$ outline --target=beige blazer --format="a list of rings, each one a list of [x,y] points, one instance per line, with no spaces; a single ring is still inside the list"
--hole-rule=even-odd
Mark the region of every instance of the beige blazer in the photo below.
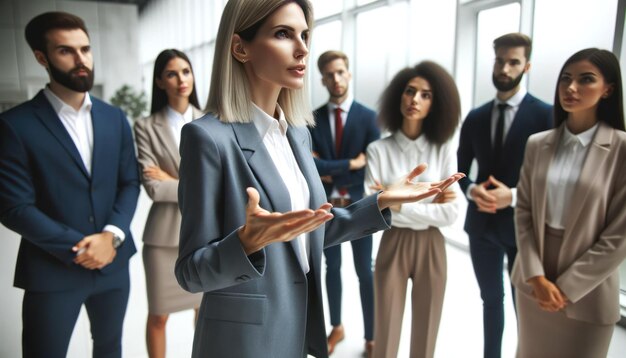
[[[626,132],[615,130],[601,121],[589,148],[577,183],[567,209],[564,238],[558,264],[558,276],[556,284],[572,302],[565,310],[565,314],[571,318],[595,324],[612,324],[620,320],[619,303],[619,283],[618,268],[626,256]],[[521,293],[532,295],[532,287],[525,282],[534,276],[543,275],[544,230],[546,213],[546,187],[548,168],[555,155],[564,128],[562,124],[559,128],[534,135],[529,138],[518,185],[518,199],[515,211],[516,234],[518,254],[512,273],[512,282]]]
[[[181,217],[178,205],[178,184],[180,156],[178,147],[167,119],[167,106],[160,111],[143,119],[137,120],[134,125],[135,139],[138,151],[138,159],[141,170],[149,166],[158,166],[177,180],[160,181],[150,179],[144,175],[141,176],[144,189],[153,201],[146,223],[143,236],[144,243],[155,246],[178,247]],[[192,107],[194,120],[204,115],[198,108]]]

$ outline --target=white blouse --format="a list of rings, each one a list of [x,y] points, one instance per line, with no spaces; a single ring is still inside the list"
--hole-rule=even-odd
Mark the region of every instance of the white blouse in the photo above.
[[[167,114],[168,122],[178,148],[180,145],[180,140],[182,127],[193,120],[193,114],[192,105],[188,105],[188,106],[185,112],[181,114],[168,105],[167,106]]]
[[[398,182],[420,163],[428,163],[428,170],[418,177],[418,181],[426,182],[439,181],[457,172],[456,147],[449,141],[440,146],[430,143],[423,134],[415,140],[411,140],[398,130],[395,134],[371,143],[367,149],[367,163],[365,181],[365,191],[368,195],[376,192],[370,188],[377,181],[385,186]],[[457,195],[457,199],[452,202],[443,204],[432,203],[433,197],[415,203],[403,204],[399,212],[392,211],[392,226],[417,230],[424,230],[430,226],[439,227],[450,225],[454,223],[458,216],[459,208],[458,199],[462,194],[457,183],[452,186]]]
[[[598,127],[598,123],[588,130],[574,136],[569,130],[564,122],[564,130],[555,155],[550,165],[547,176],[547,183],[546,224],[551,227],[557,229],[565,229],[565,216],[567,208],[569,208],[570,200],[576,184],[581,173],[582,168],[589,146]]]
[[[292,211],[308,209],[310,200],[310,194],[307,182],[302,173],[296,160],[287,137],[288,124],[281,108],[277,105],[276,109],[279,114],[278,120],[268,115],[255,105],[253,105],[253,121],[274,164],[288,192],[291,202]],[[307,233],[294,238],[298,243],[298,259],[303,270],[303,272],[308,273],[310,269],[308,261],[308,254],[310,250],[309,243],[309,234]]]

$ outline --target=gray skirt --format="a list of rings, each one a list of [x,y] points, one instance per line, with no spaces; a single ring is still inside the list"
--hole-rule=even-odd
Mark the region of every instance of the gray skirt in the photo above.
[[[178,254],[178,247],[166,247],[152,246],[144,244],[142,253],[146,279],[146,285],[148,301],[148,310],[150,314],[157,315],[163,315],[185,310],[199,307],[202,299],[202,293],[193,294],[186,291],[181,288],[176,280],[174,272],[175,264]]]
[[[533,298],[516,289],[516,298],[518,318],[518,329],[519,333],[517,358],[553,358],[557,357],[578,358],[587,358],[606,357],[613,332],[614,325],[597,325],[569,318],[562,311],[553,313],[542,310]],[[543,264],[546,277],[553,282],[558,275],[557,268],[558,257],[563,240],[563,230],[554,229],[546,226],[545,233],[544,260]]]

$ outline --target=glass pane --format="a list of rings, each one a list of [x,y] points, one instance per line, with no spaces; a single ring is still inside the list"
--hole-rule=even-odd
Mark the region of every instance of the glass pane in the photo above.
[[[357,0],[356,2],[357,6],[368,4],[373,2],[377,0]]]
[[[328,93],[325,88],[321,84],[321,75],[317,67],[317,60],[322,53],[329,50],[342,50],[341,42],[342,34],[342,21],[334,21],[315,27],[313,33],[310,56],[308,65],[311,87],[312,104],[314,109],[328,101]]]
[[[545,101],[552,103],[558,74],[565,60],[577,51],[589,47],[596,47],[611,50],[613,45],[618,0],[598,0],[591,5],[588,0],[535,0],[532,66],[529,78],[529,91]]]
[[[356,21],[356,55],[353,61],[353,73],[355,80],[354,92],[355,98],[371,108],[376,108],[378,99],[384,87],[393,75],[401,68],[407,66],[407,56],[408,46],[397,46],[408,42],[408,3],[402,2],[391,7],[383,7],[358,14]],[[394,28],[392,39],[389,32],[379,30]]]
[[[333,0],[315,0],[314,5],[314,15],[316,19],[318,19],[339,13],[343,10],[343,1]]]
[[[498,37],[507,33],[519,31],[520,25],[520,7],[519,2],[507,5],[493,8],[481,11],[478,14],[476,52],[476,63],[474,95],[474,107],[494,98],[495,92],[491,79],[494,60],[493,40]]]

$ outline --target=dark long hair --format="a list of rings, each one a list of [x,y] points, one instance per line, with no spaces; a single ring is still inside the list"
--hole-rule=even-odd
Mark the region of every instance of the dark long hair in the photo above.
[[[153,76],[153,78],[151,108],[150,114],[158,112],[168,104],[168,99],[165,91],[157,86],[157,79],[161,78],[163,72],[169,61],[175,58],[180,58],[184,60],[189,64],[192,74],[194,73],[192,65],[187,56],[181,51],[174,49],[167,49],[160,52],[155,61]],[[201,108],[198,101],[194,74],[194,80],[193,89],[189,97],[189,102],[197,108]]]
[[[560,103],[559,92],[559,83],[564,70],[570,64],[586,60],[598,68],[604,78],[605,83],[613,84],[612,93],[606,98],[600,99],[596,112],[598,119],[605,122],[615,129],[625,131],[622,88],[621,73],[619,62],[616,57],[612,52],[606,50],[595,48],[588,48],[577,52],[570,57],[564,64],[558,76],[554,102],[554,114],[555,126],[558,127],[567,119],[568,113],[562,107]]]
[[[457,87],[452,77],[444,68],[432,61],[423,61],[415,66],[401,70],[391,81],[384,91],[379,101],[379,121],[382,127],[392,132],[400,130],[403,122],[403,118],[400,108],[400,100],[408,82],[415,77],[424,78],[430,84],[433,96],[429,112],[423,122],[422,129],[424,134],[429,141],[438,144],[443,144],[453,136],[460,120],[460,99]]]

